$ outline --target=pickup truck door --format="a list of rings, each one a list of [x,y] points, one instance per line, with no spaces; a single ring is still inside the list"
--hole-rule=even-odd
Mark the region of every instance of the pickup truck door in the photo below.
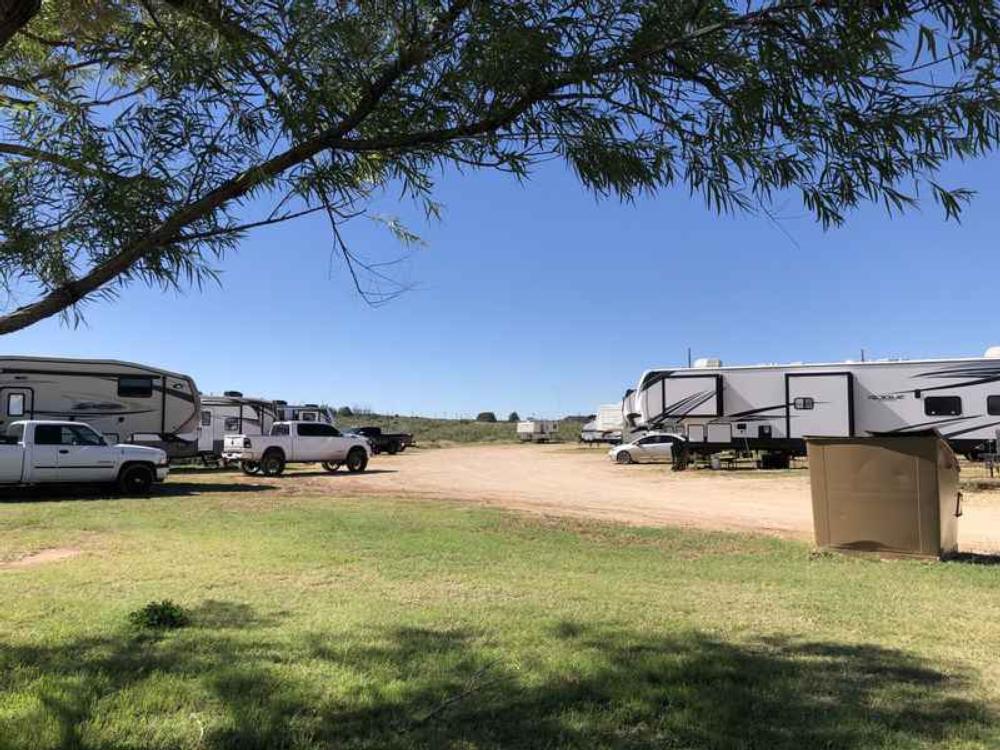
[[[323,423],[317,422],[305,424],[300,422],[297,426],[298,434],[295,445],[296,460],[305,461],[325,461],[338,460],[347,454],[344,448],[346,441],[334,426]]]
[[[63,426],[62,439],[63,443],[59,450],[58,463],[61,481],[113,481],[116,477],[116,460],[115,449],[107,445],[103,437],[85,425]]]
[[[35,436],[31,451],[32,481],[82,482],[110,481],[115,478],[115,456],[114,449],[106,445],[102,437],[85,425],[43,425],[35,425]]]

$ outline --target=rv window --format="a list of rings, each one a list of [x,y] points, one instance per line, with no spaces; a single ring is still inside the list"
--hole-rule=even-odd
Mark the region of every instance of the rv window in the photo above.
[[[201,426],[208,427],[212,425],[212,411],[201,411]]]
[[[25,395],[22,393],[12,393],[8,395],[7,406],[7,415],[10,417],[17,417],[24,416],[25,412]]]
[[[962,405],[961,398],[957,396],[929,396],[924,398],[925,414],[928,416],[958,416],[962,414]]]
[[[987,411],[989,415],[1000,415],[1000,395],[992,395],[987,397]]]
[[[298,419],[301,421],[315,422],[318,418],[318,412],[306,411],[308,412],[300,412]]]
[[[118,396],[123,397],[147,398],[153,396],[153,378],[144,376],[119,376],[118,381]]]
[[[240,432],[240,421],[239,417],[226,417],[224,428],[225,432]]]
[[[815,403],[813,397],[801,397],[794,399],[793,406],[797,410],[813,410]]]

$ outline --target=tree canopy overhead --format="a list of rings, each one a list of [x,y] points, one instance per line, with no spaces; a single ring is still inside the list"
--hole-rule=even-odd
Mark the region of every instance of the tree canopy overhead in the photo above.
[[[625,199],[680,183],[718,211],[767,210],[777,194],[795,193],[823,225],[838,224],[862,202],[881,202],[896,212],[929,195],[956,217],[969,192],[936,184],[934,174],[944,160],[984,155],[1000,142],[997,78],[1000,55],[999,0],[753,0],[318,0],[46,0],[37,14],[12,15],[21,26],[0,51],[0,285],[19,294],[0,313],[0,333],[10,332],[136,281],[168,286],[200,281],[254,227],[320,211],[330,220],[332,240],[362,293],[375,302],[392,292],[383,273],[344,244],[340,229],[386,187],[398,188],[435,214],[434,180],[443,168],[504,170],[520,178],[541,159],[565,159],[586,189]],[[403,227],[388,222],[404,241],[412,237]],[[267,199],[270,207],[259,215],[247,215]]]

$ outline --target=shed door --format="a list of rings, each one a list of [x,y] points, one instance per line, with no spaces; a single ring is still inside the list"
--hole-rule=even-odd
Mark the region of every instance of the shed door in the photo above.
[[[827,374],[787,374],[786,380],[788,436],[792,438],[802,438],[807,436],[846,437],[853,435],[853,379],[851,373],[831,373]]]

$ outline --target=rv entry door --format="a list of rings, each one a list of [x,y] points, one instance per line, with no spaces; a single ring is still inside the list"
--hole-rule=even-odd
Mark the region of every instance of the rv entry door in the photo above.
[[[800,373],[786,375],[786,397],[787,433],[790,438],[803,438],[807,436],[840,437],[852,436],[854,431],[853,406],[853,376],[849,373]]]
[[[31,419],[33,415],[33,391],[29,388],[4,387],[0,389],[0,433],[6,434],[7,428],[12,422],[25,419]]]

